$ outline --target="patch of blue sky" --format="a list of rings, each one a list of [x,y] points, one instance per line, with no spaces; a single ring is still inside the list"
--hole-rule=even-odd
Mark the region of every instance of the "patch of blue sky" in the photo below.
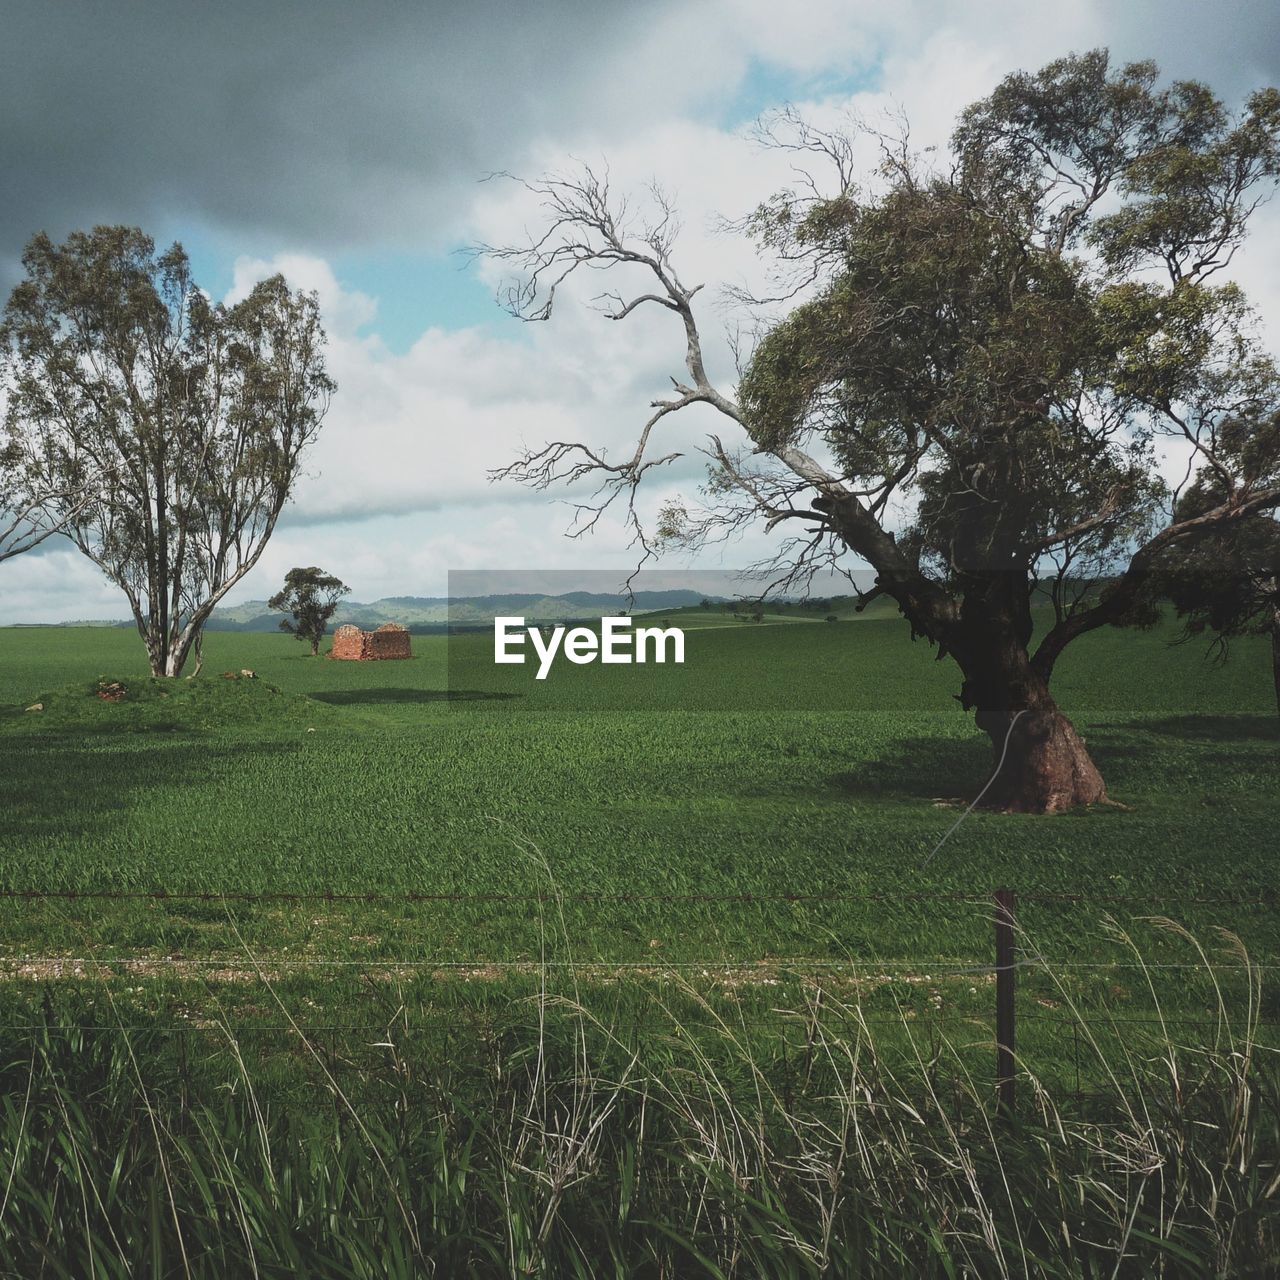
[[[726,98],[715,113],[721,127],[731,129],[745,128],[762,116],[787,104],[849,95],[878,88],[882,78],[880,66],[859,67],[850,71],[825,71],[817,73],[804,73],[760,59],[753,59],[747,72],[740,81],[734,93]]]
[[[377,314],[371,326],[390,350],[401,355],[429,328],[457,329],[481,327],[506,340],[520,340],[526,327],[506,314],[496,301],[491,287],[480,279],[474,263],[461,253],[415,253],[399,249],[340,254],[330,262],[340,283],[347,290],[358,290],[378,300]]]
[[[228,237],[212,233],[197,226],[165,220],[159,223],[155,230],[149,232],[155,240],[158,249],[167,248],[174,240],[181,243],[190,260],[192,276],[197,285],[213,298],[222,298],[233,285],[235,259],[245,256],[261,256],[241,241],[232,242]]]
[[[492,288],[481,280],[475,265],[462,252],[430,252],[388,248],[331,253],[324,255],[340,286],[348,292],[360,292],[376,300],[376,314],[363,331],[377,335],[391,352],[402,355],[431,327],[453,330],[481,327],[508,341],[522,341],[527,328],[508,316],[496,302]],[[180,240],[189,255],[195,281],[213,297],[223,296],[233,284],[235,260],[244,257],[268,259],[289,246],[190,226],[162,225],[155,235],[158,245]]]

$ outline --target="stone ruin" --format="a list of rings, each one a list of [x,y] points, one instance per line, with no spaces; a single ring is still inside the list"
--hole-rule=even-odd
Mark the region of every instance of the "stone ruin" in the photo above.
[[[407,659],[411,657],[410,634],[406,628],[396,623],[391,622],[383,624],[373,631],[363,631],[353,624],[344,624],[335,631],[331,650],[329,658],[362,661],[392,659]]]

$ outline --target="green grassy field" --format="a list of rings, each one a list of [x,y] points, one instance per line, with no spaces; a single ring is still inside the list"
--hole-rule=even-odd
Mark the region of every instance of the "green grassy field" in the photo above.
[[[1152,1006],[1149,976],[1175,1016],[1211,1017],[1212,990],[1175,967],[1197,961],[1191,947],[1147,918],[1171,915],[1215,947],[1219,928],[1238,933],[1259,963],[1280,961],[1276,916],[1277,728],[1261,646],[1237,645],[1227,666],[1213,666],[1195,646],[1170,646],[1171,633],[1102,632],[1079,643],[1062,662],[1055,690],[1088,740],[1115,797],[1130,807],[1043,818],[972,813],[922,871],[921,864],[988,776],[990,747],[952,700],[956,676],[894,618],[691,629],[684,667],[557,667],[540,683],[528,667],[494,667],[488,634],[416,637],[413,661],[367,664],[315,661],[286,636],[210,634],[201,680],[151,685],[137,638],[127,630],[0,629],[0,805],[0,889],[201,893],[210,901],[3,900],[4,955],[136,960],[152,991],[204,992],[209,972],[251,974],[250,953],[282,982],[351,984],[373,969],[428,989],[505,989],[506,966],[554,956],[638,981],[702,974],[718,992],[771,1009],[779,993],[814,980],[861,982],[872,1007],[986,1017],[988,975],[964,972],[991,963],[989,891],[1002,884],[1019,892],[1026,953],[1065,967],[1055,979],[1028,968],[1029,1008],[1047,1017],[1066,997],[1146,1017]],[[388,894],[389,902],[222,902],[216,894]],[[1104,937],[1113,919],[1161,969],[1145,976],[1124,944]],[[130,693],[116,704],[91,696],[99,679],[123,680]],[[36,962],[22,971],[34,979],[75,971]],[[256,681],[221,679],[243,667],[257,671]],[[463,900],[398,902],[405,893]],[[752,966],[725,979],[725,963]]]
[[[1262,647],[1239,644],[1224,667],[1164,632],[1094,634],[1068,652],[1055,686],[1123,807],[1041,818],[974,812],[938,847],[991,771],[990,747],[953,700],[955,674],[885,615],[738,624],[689,613],[685,666],[534,667],[494,666],[489,634],[415,637],[413,661],[361,664],[316,660],[284,635],[213,633],[199,680],[150,681],[134,634],[112,629],[0,629],[0,1027],[0,1144],[13,1153],[0,1230],[0,1270],[31,1275],[56,1255],[68,1274],[128,1275],[145,1242],[151,1274],[373,1276],[440,1274],[605,1274],[778,1274],[955,1275],[961,1257],[979,1274],[1102,1274],[1127,1257],[1138,1274],[1210,1275],[1216,1257],[1272,1268],[1280,950],[1277,916],[1280,740]],[[992,889],[1019,893],[1018,1125],[993,1129]],[[832,1230],[830,1267],[811,1251]]]

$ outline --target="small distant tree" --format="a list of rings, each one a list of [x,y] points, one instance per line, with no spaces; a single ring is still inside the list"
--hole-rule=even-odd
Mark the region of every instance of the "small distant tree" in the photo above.
[[[280,629],[310,643],[312,657],[316,656],[328,626],[343,596],[349,594],[350,588],[339,579],[314,566],[304,568],[296,567],[287,573],[284,587],[269,600],[269,608],[290,614],[279,622]]]
[[[825,617],[825,621],[829,623],[834,623],[839,621],[838,615],[833,614],[829,614]]]

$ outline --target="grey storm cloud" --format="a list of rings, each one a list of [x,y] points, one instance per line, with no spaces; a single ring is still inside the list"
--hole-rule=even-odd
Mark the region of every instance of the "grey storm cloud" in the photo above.
[[[11,263],[33,231],[57,233],[95,222],[196,216],[213,227],[272,232],[319,248],[430,241],[433,227],[457,215],[464,190],[486,171],[517,162],[529,140],[587,105],[595,70],[610,48],[622,47],[664,4],[561,0],[375,4],[338,0],[220,0],[216,2],[63,0],[0,6],[0,166],[7,190],[0,204],[0,261]]]
[[[1104,15],[1107,30],[1116,33],[1107,40],[1127,57],[1155,59],[1171,77],[1202,79],[1228,100],[1265,86],[1280,83],[1280,13],[1273,0],[1233,0],[1219,5],[1199,0],[1140,0],[1132,4],[1121,2],[1097,5],[1098,14]]]
[[[727,68],[712,56],[730,45],[767,62],[771,54],[728,18],[727,7],[686,0],[436,0],[423,3],[357,0],[125,0],[9,0],[0,7],[0,166],[6,189],[0,204],[0,277],[11,275],[21,247],[36,229],[56,235],[100,221],[196,220],[214,229],[263,233],[315,251],[389,245],[438,246],[455,232],[475,180],[489,170],[521,165],[533,139],[562,136],[582,120],[637,122],[690,106]],[[1093,25],[1122,57],[1156,55],[1173,75],[1202,75],[1230,96],[1280,75],[1280,29],[1272,0],[1240,0],[1226,7],[1198,0],[1140,0],[1093,9]],[[942,3],[926,11],[906,1],[901,53],[939,24],[980,31],[999,17],[980,5]],[[675,14],[694,21],[682,30],[699,48],[671,48],[671,59],[689,58],[688,74],[673,75],[664,58],[628,56]],[[881,20],[868,5],[868,24]]]

